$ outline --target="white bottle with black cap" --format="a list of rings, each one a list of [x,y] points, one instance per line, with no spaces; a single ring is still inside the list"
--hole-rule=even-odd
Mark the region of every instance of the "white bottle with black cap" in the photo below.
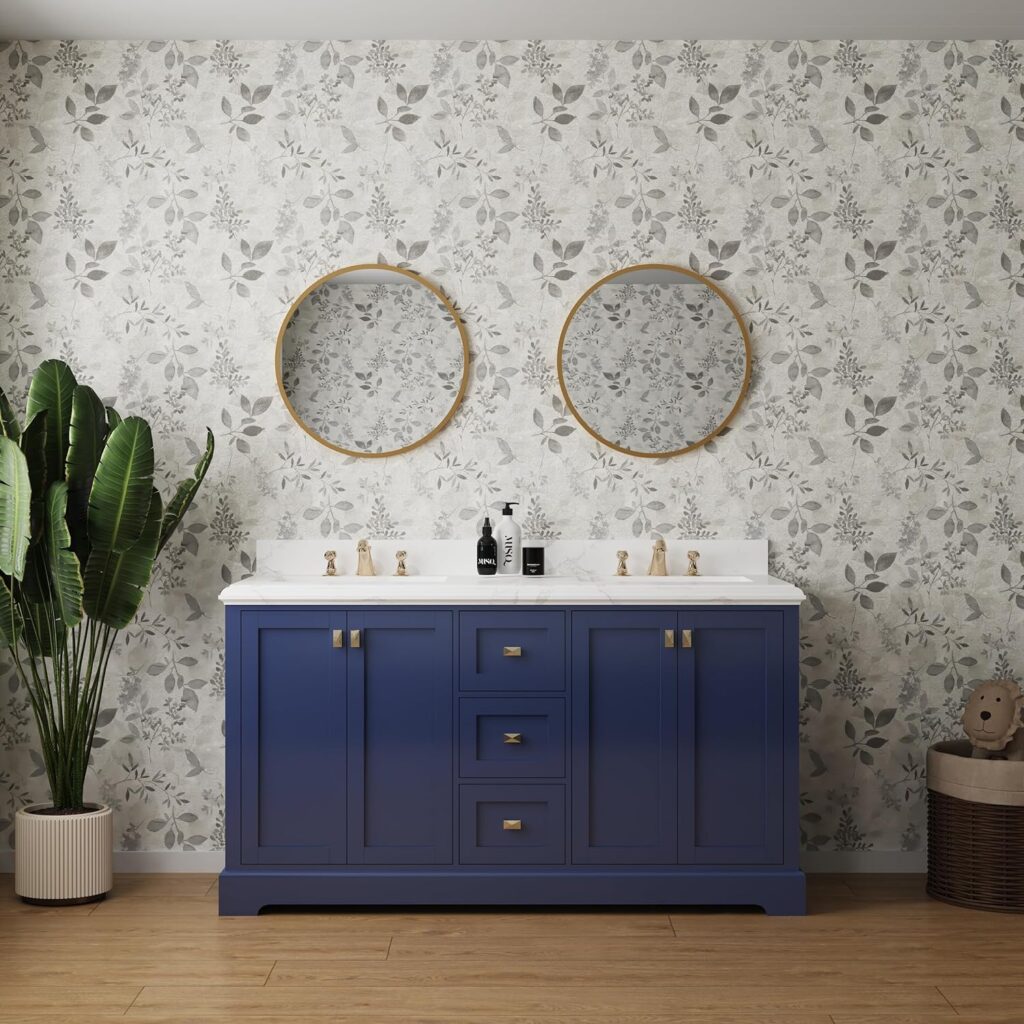
[[[504,575],[521,574],[521,530],[518,524],[514,521],[512,506],[519,502],[505,502],[497,529],[498,563],[498,573]]]

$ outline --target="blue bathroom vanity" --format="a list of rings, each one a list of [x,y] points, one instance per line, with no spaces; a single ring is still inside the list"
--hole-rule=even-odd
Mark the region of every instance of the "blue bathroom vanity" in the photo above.
[[[224,591],[227,619],[227,861],[219,883],[222,915],[254,914],[269,904],[737,904],[761,906],[771,914],[803,913],[805,881],[798,864],[798,589],[767,576],[731,582],[543,580],[539,586],[474,579],[252,579]]]

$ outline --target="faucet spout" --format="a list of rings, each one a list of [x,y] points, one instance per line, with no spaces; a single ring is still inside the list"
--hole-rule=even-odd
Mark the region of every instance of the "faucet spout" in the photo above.
[[[376,576],[376,571],[373,562],[369,542],[365,539],[360,539],[357,544],[357,576]]]
[[[667,558],[666,543],[663,538],[659,538],[654,542],[652,556],[648,571],[648,576],[667,576]]]

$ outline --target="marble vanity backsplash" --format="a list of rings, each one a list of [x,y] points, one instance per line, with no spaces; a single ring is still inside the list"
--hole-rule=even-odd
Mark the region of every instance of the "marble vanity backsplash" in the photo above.
[[[524,544],[544,545],[546,576],[594,579],[614,575],[619,550],[628,551],[628,569],[632,576],[646,575],[651,558],[652,542],[647,539],[612,540],[560,539],[545,541],[529,541],[524,538]],[[475,576],[475,539],[443,540],[406,538],[401,540],[369,540],[377,576],[391,576],[395,570],[397,550],[405,551],[409,575]],[[324,552],[335,550],[338,576],[354,575],[356,571],[356,542],[349,538],[330,540],[259,540],[256,544],[257,558],[256,575],[288,576],[322,576],[326,565]],[[667,546],[668,575],[686,575],[688,550],[700,551],[699,567],[702,575],[768,575],[768,540],[672,539]]]

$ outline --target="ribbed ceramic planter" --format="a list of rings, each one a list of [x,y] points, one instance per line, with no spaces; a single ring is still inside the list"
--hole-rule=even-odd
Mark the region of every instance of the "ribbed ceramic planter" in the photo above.
[[[32,813],[48,805],[36,804],[19,809],[15,822],[15,893],[26,901],[59,904],[80,903],[100,899],[112,888],[112,855],[113,837],[112,810],[105,806],[79,814],[55,815]]]

